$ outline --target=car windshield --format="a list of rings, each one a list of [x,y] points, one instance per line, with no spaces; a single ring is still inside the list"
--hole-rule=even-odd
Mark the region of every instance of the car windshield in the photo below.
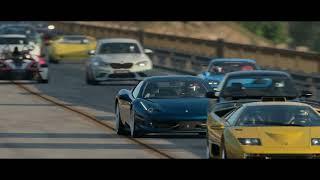
[[[246,107],[239,117],[238,122],[237,120],[236,126],[320,126],[320,117],[318,113],[317,113],[311,108],[307,106],[281,105],[266,105],[262,106],[250,106]]]
[[[100,49],[99,54],[110,54],[127,53],[141,53],[137,44],[135,43],[105,43],[101,45]]]
[[[5,27],[1,29],[0,30],[0,34],[23,34],[29,36],[35,36],[36,32],[35,30],[30,27],[18,26],[13,26],[9,27]]]
[[[209,70],[207,70],[211,73],[216,74],[223,74],[236,71],[241,71],[256,70],[257,68],[255,64],[247,62],[231,62],[225,61],[227,62],[215,62],[211,64],[210,63]]]
[[[149,82],[145,88],[142,97],[148,99],[162,99],[175,98],[196,97],[205,97],[206,91],[207,93],[207,89],[204,85],[203,82],[195,80],[163,80],[159,81],[153,81]]]
[[[245,76],[241,76],[229,77],[224,84],[223,88],[222,88],[220,96],[223,97],[271,97],[269,96],[276,97],[298,97],[298,92],[295,87],[292,81],[289,77],[282,75],[260,75],[256,76],[250,75]]]
[[[62,38],[60,42],[63,43],[77,44],[88,43],[89,41],[86,37],[80,36],[66,36]]]
[[[6,38],[0,37],[0,44],[3,45],[18,44],[28,44],[27,40],[24,38]]]

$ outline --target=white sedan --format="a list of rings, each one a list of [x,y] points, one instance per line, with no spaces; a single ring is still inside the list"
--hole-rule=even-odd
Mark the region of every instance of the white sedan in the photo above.
[[[89,84],[98,84],[99,82],[113,80],[140,80],[146,76],[145,72],[153,68],[152,62],[147,54],[152,53],[152,51],[148,49],[143,49],[141,45],[138,41],[133,39],[115,38],[108,39],[103,39],[98,41],[96,49],[89,52],[91,56],[86,63],[86,82]]]

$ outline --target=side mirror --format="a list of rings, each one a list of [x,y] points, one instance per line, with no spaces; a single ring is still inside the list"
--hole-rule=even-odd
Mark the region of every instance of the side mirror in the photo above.
[[[308,91],[302,91],[301,93],[301,97],[303,97],[308,98],[313,96],[312,92]]]
[[[95,50],[90,50],[88,53],[88,55],[95,55]]]
[[[128,94],[121,94],[120,96],[119,94],[119,99],[126,101],[131,101],[131,100]]]
[[[150,49],[144,49],[145,54],[152,54],[154,52]]]
[[[217,96],[216,95],[216,91],[210,91],[206,93],[206,98],[216,99],[219,97]]]
[[[225,127],[225,125],[221,122],[215,121],[211,123],[210,126],[211,129],[224,129]]]

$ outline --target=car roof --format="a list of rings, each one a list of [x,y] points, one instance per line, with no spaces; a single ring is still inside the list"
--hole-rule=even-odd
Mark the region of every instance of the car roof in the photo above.
[[[88,36],[82,35],[63,35],[60,37],[73,37],[86,38]]]
[[[309,105],[304,103],[288,101],[287,102],[279,101],[281,102],[277,101],[273,101],[271,102],[254,102],[243,104],[244,107],[255,106],[265,106],[276,105],[291,106],[303,106],[312,107]]]
[[[216,58],[214,59],[213,59],[210,61],[210,65],[211,63],[220,62],[245,62],[252,63],[256,63],[256,60],[250,59],[233,58],[232,58]]]
[[[290,76],[288,73],[281,71],[264,70],[254,70],[252,71],[238,71],[227,73],[226,76],[231,77],[229,76],[233,76],[250,75],[275,75]]]
[[[0,37],[7,38],[26,38],[27,36],[26,35],[18,34],[0,34]]]
[[[196,76],[188,75],[172,75],[168,76],[154,76],[145,78],[144,81],[162,80],[178,79],[183,79],[188,80],[192,79],[197,80],[202,80],[202,79]]]
[[[105,39],[100,39],[99,42],[104,43],[118,43],[116,42],[122,43],[120,42],[129,43],[139,43],[138,41],[134,39],[124,38],[107,38]]]

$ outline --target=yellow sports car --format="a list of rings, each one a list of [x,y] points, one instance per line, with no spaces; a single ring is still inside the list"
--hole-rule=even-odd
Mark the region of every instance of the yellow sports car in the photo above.
[[[221,118],[212,112],[208,115],[207,128],[208,132],[207,145],[207,154],[208,158],[215,158],[222,159],[226,158],[237,159],[271,159],[282,158],[286,159],[291,158],[320,158],[320,114],[310,106],[306,104],[294,102],[253,102],[239,106],[233,111]]]
[[[96,48],[96,39],[92,37],[87,36],[75,35],[66,35],[64,36],[60,36],[50,41],[47,45],[49,45],[48,47],[49,61],[54,63],[58,63],[61,60],[77,60],[86,59],[89,57],[88,52]]]

